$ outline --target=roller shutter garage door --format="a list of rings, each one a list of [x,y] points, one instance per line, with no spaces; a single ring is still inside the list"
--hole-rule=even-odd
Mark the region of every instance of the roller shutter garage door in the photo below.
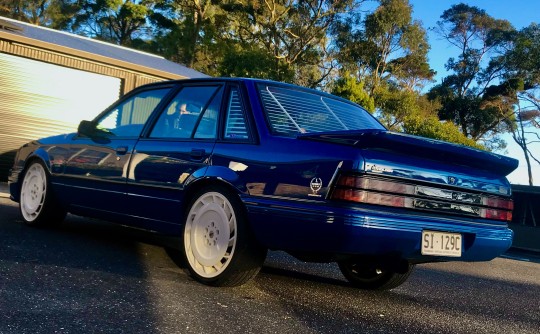
[[[0,182],[7,180],[8,172],[12,165],[16,150],[26,142],[43,137],[71,132],[75,131],[81,119],[92,119],[120,96],[121,79],[64,67],[10,55],[0,53]]]

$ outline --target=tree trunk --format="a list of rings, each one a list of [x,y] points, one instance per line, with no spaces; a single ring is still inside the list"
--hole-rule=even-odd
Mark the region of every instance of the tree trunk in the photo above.
[[[514,132],[512,136],[515,142],[519,145],[523,152],[527,165],[528,177],[529,185],[533,187],[534,183],[532,172],[532,168],[529,155],[526,138],[525,139],[525,134],[523,122],[520,115],[521,111],[521,107],[518,107],[517,122],[518,128],[514,131],[519,131],[520,135],[519,136]]]

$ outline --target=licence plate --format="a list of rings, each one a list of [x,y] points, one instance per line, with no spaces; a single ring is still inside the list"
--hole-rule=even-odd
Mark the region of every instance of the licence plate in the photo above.
[[[422,240],[421,255],[433,255],[455,257],[460,257],[462,252],[462,235],[458,233],[454,233],[431,231],[426,230],[422,232]]]

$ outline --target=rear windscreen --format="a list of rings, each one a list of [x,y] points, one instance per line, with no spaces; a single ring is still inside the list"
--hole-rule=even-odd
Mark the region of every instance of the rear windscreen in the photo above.
[[[290,136],[295,136],[300,133],[310,133],[354,130],[377,129],[386,129],[370,114],[364,109],[354,104],[341,101],[313,91],[306,91],[260,84],[259,89],[266,115],[273,133]]]

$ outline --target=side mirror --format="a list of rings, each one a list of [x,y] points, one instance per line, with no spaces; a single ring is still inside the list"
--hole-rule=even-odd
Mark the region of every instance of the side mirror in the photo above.
[[[96,128],[95,124],[91,121],[84,120],[79,123],[78,130],[77,129],[78,134],[89,137],[92,137],[96,132]]]

